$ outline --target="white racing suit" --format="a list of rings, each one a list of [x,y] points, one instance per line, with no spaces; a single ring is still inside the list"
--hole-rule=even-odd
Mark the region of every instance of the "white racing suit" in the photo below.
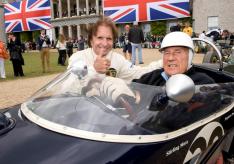
[[[160,68],[162,67],[162,60],[155,61],[144,67],[143,67],[132,65],[132,63],[125,59],[122,55],[117,53],[113,51],[110,51],[107,56],[107,59],[109,59],[111,63],[110,69],[111,68],[113,68],[116,72],[115,71],[116,76],[114,76],[124,80],[128,83],[132,81],[133,79],[137,79],[141,77],[144,74]],[[93,76],[92,77],[97,75],[101,77],[105,77],[105,74],[101,74],[97,73],[93,65],[94,65],[94,61],[96,60],[96,55],[91,47],[87,49],[74,53],[70,58],[69,61],[68,69],[72,67],[77,65],[80,61],[83,61],[87,67],[89,76]]]

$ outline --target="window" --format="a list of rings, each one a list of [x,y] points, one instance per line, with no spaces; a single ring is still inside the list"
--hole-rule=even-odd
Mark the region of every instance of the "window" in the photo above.
[[[208,30],[216,29],[220,28],[218,26],[218,16],[211,16],[209,17],[208,18]]]
[[[0,0],[0,4],[8,3],[8,1],[6,0]]]

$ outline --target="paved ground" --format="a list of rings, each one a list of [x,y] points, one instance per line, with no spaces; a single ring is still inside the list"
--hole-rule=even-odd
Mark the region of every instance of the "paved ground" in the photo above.
[[[58,75],[59,74],[53,74],[53,75],[37,77],[33,78],[21,79],[11,80],[13,81],[0,82],[1,91],[0,92],[0,109],[1,109],[19,104],[25,101],[34,93],[39,89],[50,81]],[[157,60],[161,58],[161,56],[157,49],[143,49],[143,60],[145,64],[144,65],[149,63],[155,60]],[[122,49],[115,49],[116,52],[122,53]]]
[[[39,89],[47,83],[56,76],[57,76],[57,74],[53,74],[53,75],[37,77],[33,78],[21,79],[13,80],[4,82],[0,82],[1,89],[0,96],[0,109],[1,109],[15,105],[23,102],[32,95],[35,91]]]

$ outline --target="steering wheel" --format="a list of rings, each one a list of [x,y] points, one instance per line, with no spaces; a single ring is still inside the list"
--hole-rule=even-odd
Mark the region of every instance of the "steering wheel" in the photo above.
[[[118,103],[117,104],[121,105],[121,107],[123,107],[126,111],[129,116],[128,119],[132,120],[133,119],[136,117],[133,111],[133,108],[131,104],[127,99],[128,98],[124,96],[120,96],[118,99]],[[82,94],[84,95],[88,95],[86,94],[95,87],[93,86],[98,83],[100,84],[102,81],[102,79],[98,78],[94,78],[90,80],[87,84],[82,90]],[[113,102],[115,103],[117,102]]]
[[[120,103],[123,108],[124,106],[124,108],[129,115],[129,119],[132,120],[135,118],[136,118],[136,116],[134,112],[133,111],[132,105],[127,101],[129,100],[127,100],[121,96],[120,95],[119,102]]]

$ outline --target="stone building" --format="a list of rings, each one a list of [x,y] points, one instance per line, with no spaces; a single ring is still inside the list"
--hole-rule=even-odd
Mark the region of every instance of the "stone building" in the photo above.
[[[66,37],[70,37],[74,39],[78,39],[80,35],[87,36],[87,29],[89,25],[96,22],[99,18],[102,13],[102,0],[50,0],[51,4],[51,24],[55,27],[48,31],[52,36],[52,37],[55,41],[59,33],[63,33]],[[0,0],[0,15],[4,16],[3,3],[10,3],[15,1],[17,0]],[[3,30],[0,33],[0,37],[1,41],[6,39],[6,35]],[[1,29],[3,29],[5,29],[4,24],[4,20],[2,19],[1,18],[0,23]]]
[[[87,29],[89,25],[95,23],[103,13],[103,7],[102,9],[103,3],[102,5],[103,0],[50,0],[51,6],[51,21],[50,21],[54,28],[47,30],[47,34],[49,34],[53,40],[57,40],[56,39],[59,33],[64,33],[65,37],[69,37],[73,39],[77,39],[82,35],[87,38]],[[140,24],[140,25],[143,30],[145,34],[151,31],[150,22],[145,22]],[[124,28],[125,24],[117,24],[118,29],[120,35],[123,31],[124,33]],[[176,20],[169,20],[167,24],[169,30],[169,27],[177,22]],[[10,3],[14,1],[21,1],[19,0],[1,0]],[[3,10],[1,10],[2,13],[3,15]],[[3,24],[3,19],[2,21],[1,19],[2,23]],[[3,28],[4,30],[4,27],[2,24]],[[5,35],[5,33],[2,34]]]
[[[0,30],[1,28],[0,35],[0,40],[6,42],[6,35],[4,31],[5,28],[4,24],[4,20],[5,19],[0,19]],[[0,14],[1,18],[3,18],[4,14],[3,5],[4,4],[6,0],[0,0]]]
[[[87,38],[87,29],[89,25],[95,23],[103,12],[102,5],[102,0],[50,0],[51,4],[51,24],[55,27],[48,31],[48,32],[55,41],[59,33],[63,33],[67,37],[75,39],[79,38],[80,34]],[[199,33],[203,31],[203,30],[207,31],[214,28],[228,29],[229,31],[234,32],[234,12],[231,12],[234,7],[234,0],[212,0],[212,4],[209,0],[190,0],[190,4],[192,8],[193,20],[193,26],[194,32]],[[0,0],[0,15],[4,15],[2,3],[7,2],[20,1],[18,0]],[[150,31],[150,24],[146,22],[142,23],[142,27],[143,31],[148,32]],[[167,20],[167,29],[169,29],[172,25],[176,24],[177,20]],[[0,39],[5,41],[6,37],[4,31],[4,30],[0,31]],[[124,24],[117,24],[120,34],[124,29]],[[0,25],[1,29],[4,29],[4,20],[0,19]]]
[[[89,25],[96,22],[99,18],[102,13],[102,0],[54,0],[52,1],[51,2],[51,22],[54,27],[52,34],[54,39],[59,34],[57,33],[62,33],[67,37],[69,37],[75,39],[79,38],[80,35],[87,36],[87,29]]]
[[[234,12],[231,11],[234,9],[234,0],[214,0],[210,1],[206,0],[193,0],[193,28],[196,33],[200,33],[204,30],[206,31],[217,28],[226,29],[232,32],[234,32]]]

